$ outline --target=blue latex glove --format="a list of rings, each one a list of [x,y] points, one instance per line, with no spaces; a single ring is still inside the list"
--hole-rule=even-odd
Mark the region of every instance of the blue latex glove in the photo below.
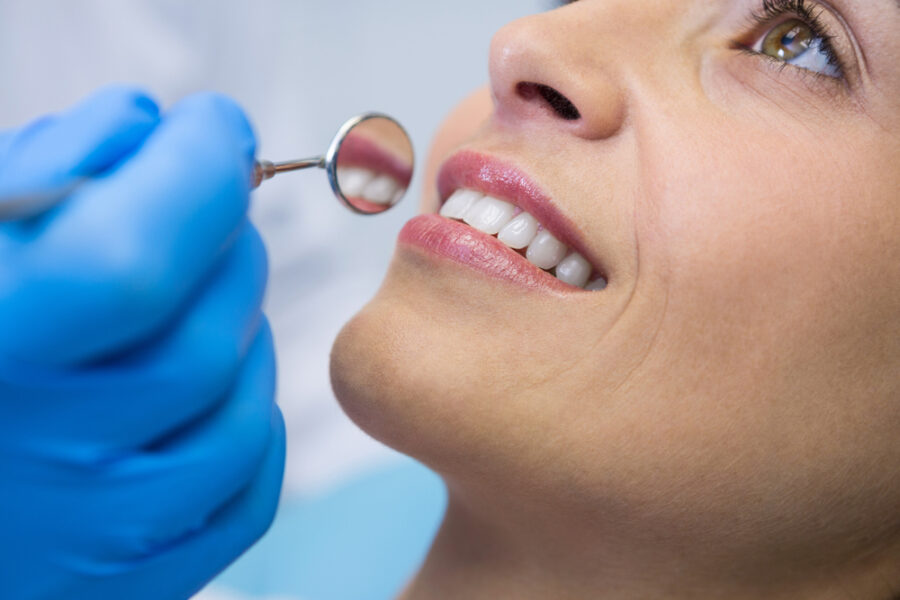
[[[246,217],[255,139],[241,111],[225,97],[207,94],[187,98],[160,118],[154,103],[139,91],[119,88],[104,90],[69,112],[0,136],[0,204],[31,195],[49,197],[80,182],[56,207],[0,226],[0,599],[186,599],[261,537],[273,518],[281,484],[285,441],[282,417],[274,403],[274,356],[271,336],[260,308],[266,280],[264,245]]]

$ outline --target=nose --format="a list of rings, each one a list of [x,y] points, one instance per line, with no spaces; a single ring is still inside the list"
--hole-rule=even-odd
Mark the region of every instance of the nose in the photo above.
[[[566,130],[579,137],[590,140],[609,138],[622,128],[626,112],[625,94],[611,65],[603,62],[602,40],[582,40],[572,31],[578,29],[570,24],[553,20],[572,18],[561,14],[567,11],[555,11],[520,19],[502,28],[494,37],[491,44],[490,61],[491,90],[494,97],[496,118],[508,123],[538,123]]]

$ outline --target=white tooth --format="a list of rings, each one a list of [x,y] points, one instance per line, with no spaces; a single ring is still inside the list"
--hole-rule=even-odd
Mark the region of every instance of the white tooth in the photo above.
[[[443,205],[440,211],[441,216],[453,219],[462,219],[470,208],[479,200],[484,197],[483,194],[470,190],[460,189],[453,193]]]
[[[406,188],[400,188],[395,194],[390,203],[393,206],[400,202],[404,196],[407,190]]]
[[[576,287],[583,288],[587,282],[592,270],[591,266],[581,255],[576,252],[572,252],[567,256],[556,266],[555,273],[556,277],[562,281]]]
[[[498,238],[501,242],[514,249],[521,249],[527,247],[533,240],[537,234],[538,224],[537,220],[525,211],[514,217],[514,218],[499,231]]]
[[[387,175],[380,175],[375,178],[366,185],[362,192],[363,198],[373,203],[386,205],[390,203],[397,191],[399,186],[393,178]]]
[[[469,209],[469,210],[462,219],[472,227],[490,235],[497,234],[503,226],[507,224],[512,218],[515,211],[515,206],[509,203],[489,196],[485,196]]]
[[[601,277],[589,283],[584,289],[588,291],[599,291],[604,290],[607,286],[607,282],[605,278]]]
[[[531,262],[542,269],[549,270],[558,264],[565,256],[567,252],[566,246],[559,241],[551,234],[546,229],[538,232],[535,238],[528,247],[526,254],[526,258]]]
[[[337,179],[342,192],[347,197],[359,197],[365,188],[375,177],[374,173],[365,169],[350,167],[337,169]]]

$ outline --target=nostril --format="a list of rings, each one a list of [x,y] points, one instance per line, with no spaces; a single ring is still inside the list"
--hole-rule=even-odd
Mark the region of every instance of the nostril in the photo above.
[[[581,116],[578,110],[571,101],[559,92],[551,87],[541,84],[521,82],[516,87],[518,95],[527,101],[540,96],[553,110],[559,117],[565,120],[579,120]]]

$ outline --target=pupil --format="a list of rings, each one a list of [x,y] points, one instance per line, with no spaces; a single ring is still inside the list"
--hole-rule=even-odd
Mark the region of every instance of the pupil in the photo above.
[[[790,59],[798,56],[809,50],[811,39],[811,33],[808,28],[800,24],[797,24],[787,31],[781,38],[781,45],[783,48],[780,53],[782,58]]]

